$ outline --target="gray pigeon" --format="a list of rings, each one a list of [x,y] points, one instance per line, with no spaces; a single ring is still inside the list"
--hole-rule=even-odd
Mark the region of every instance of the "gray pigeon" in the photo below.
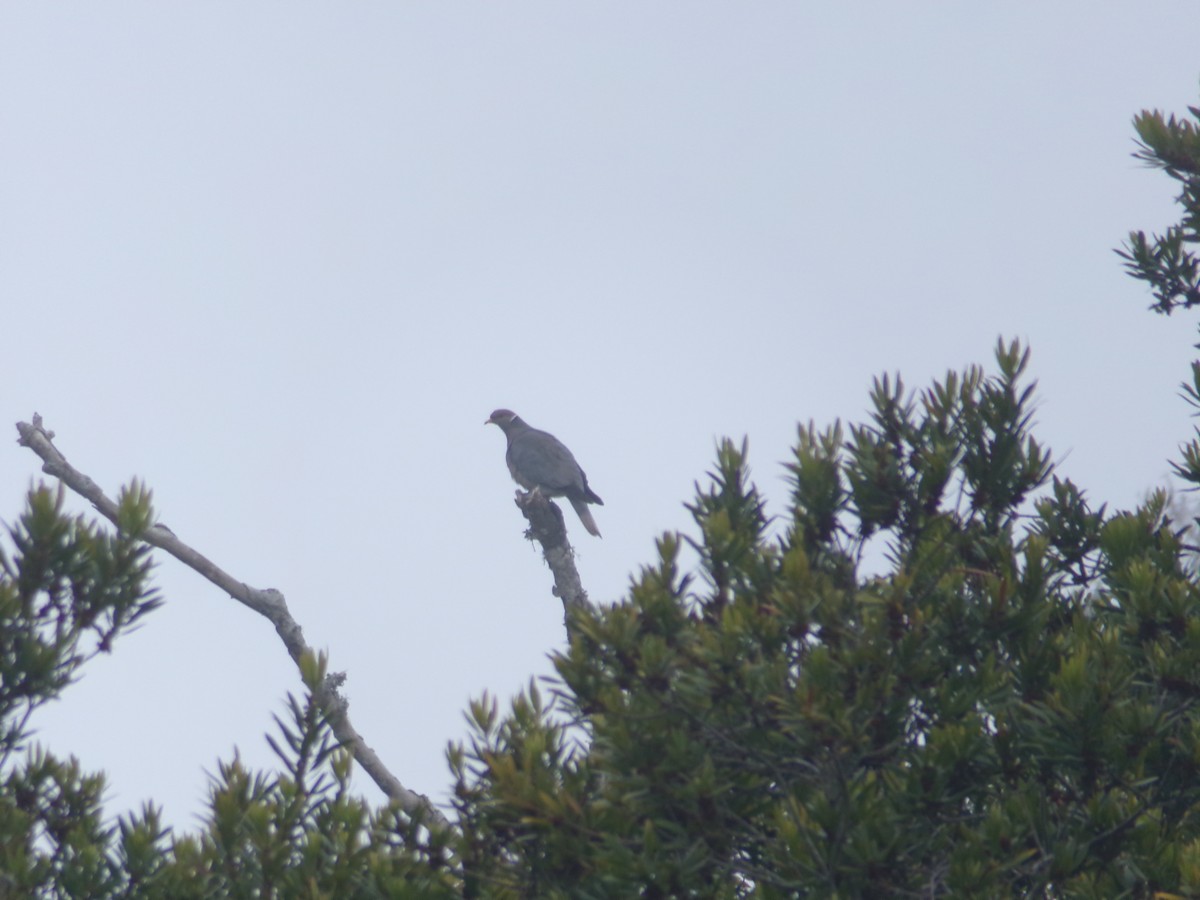
[[[507,437],[506,463],[514,480],[526,490],[537,490],[546,497],[565,497],[571,504],[588,532],[599,537],[600,532],[587,506],[591,503],[603,505],[602,499],[589,488],[585,474],[569,450],[553,435],[531,427],[512,411],[505,409],[496,409],[484,423],[498,425]]]

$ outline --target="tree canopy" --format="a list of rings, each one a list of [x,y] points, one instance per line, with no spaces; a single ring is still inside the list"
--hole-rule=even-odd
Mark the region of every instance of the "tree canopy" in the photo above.
[[[33,489],[0,562],[0,897],[467,897],[490,898],[1017,896],[1169,898],[1200,895],[1200,581],[1189,521],[1176,521],[1165,489],[1132,510],[1111,511],[1054,471],[1051,454],[1035,437],[1028,348],[1001,340],[990,372],[973,366],[914,392],[895,375],[876,379],[866,422],[800,425],[789,463],[789,507],[773,514],[750,478],[746,442],[725,441],[690,506],[694,531],[660,536],[657,559],[639,571],[625,600],[612,606],[566,603],[568,647],[555,657],[556,680],[531,686],[506,709],[487,696],[470,705],[470,739],[448,750],[455,798],[447,816],[414,802],[371,807],[347,787],[352,760],[324,658],[298,649],[305,694],[288,700],[269,741],[282,762],[279,772],[250,772],[236,759],[218,766],[200,831],[180,836],[163,827],[154,806],[110,823],[101,808],[103,778],[30,743],[30,718],[161,602],[150,582],[150,493],[135,483],[115,503],[112,529],[63,512],[61,489]],[[1180,183],[1181,222],[1157,237],[1134,231],[1119,253],[1164,313],[1200,302],[1195,244],[1200,240],[1200,131],[1193,122],[1149,111],[1135,118],[1141,156]],[[1200,439],[1191,441],[1174,466],[1183,481],[1200,485]],[[1200,363],[1195,363],[1185,393],[1200,412]]]

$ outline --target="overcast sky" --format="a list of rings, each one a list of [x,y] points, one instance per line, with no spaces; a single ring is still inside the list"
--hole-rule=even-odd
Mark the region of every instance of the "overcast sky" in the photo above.
[[[485,690],[508,700],[564,643],[561,608],[513,501],[501,432],[482,423],[500,405],[559,436],[574,452],[605,504],[595,512],[604,540],[590,538],[567,511],[585,585],[596,602],[618,600],[664,530],[690,528],[686,503],[722,436],[749,437],[754,475],[776,514],[785,512],[782,470],[799,421],[860,420],[873,375],[898,370],[912,387],[974,362],[989,364],[998,336],[1028,340],[1040,389],[1038,433],[1091,498],[1123,508],[1166,479],[1168,460],[1193,427],[1176,387],[1188,373],[1196,322],[1158,317],[1112,252],[1131,228],[1160,229],[1175,219],[1172,183],[1132,160],[1132,114],[1149,106],[1183,113],[1198,101],[1200,4],[1187,2],[937,3],[560,3],[3,3],[0,14],[0,422],[14,423],[40,411],[69,460],[113,493],[135,475],[151,485],[162,521],[240,580],[281,590],[308,638],[346,672],[353,722],[406,786],[443,800],[450,783],[443,749],[466,733],[462,710]],[[237,747],[251,766],[275,764],[262,736],[299,678],[269,625],[169,558],[156,571],[168,603],[33,722],[46,745],[109,774],[111,815],[157,799],[177,828],[195,828],[210,772]],[[39,467],[34,455],[9,440],[0,452],[0,519],[13,520]]]

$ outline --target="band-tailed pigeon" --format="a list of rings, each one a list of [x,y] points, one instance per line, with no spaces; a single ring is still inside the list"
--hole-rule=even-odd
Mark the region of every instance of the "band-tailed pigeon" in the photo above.
[[[553,435],[531,427],[512,411],[505,409],[496,409],[484,423],[498,425],[507,437],[506,463],[514,480],[526,490],[537,490],[546,497],[565,497],[571,504],[588,532],[598,537],[600,532],[587,506],[590,503],[603,505],[603,500],[589,488],[585,474],[569,450]]]

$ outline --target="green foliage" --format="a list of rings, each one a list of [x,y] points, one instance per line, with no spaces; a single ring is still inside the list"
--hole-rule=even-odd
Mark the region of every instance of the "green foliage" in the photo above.
[[[995,376],[974,368],[912,396],[896,378],[876,382],[871,421],[848,429],[801,427],[790,472],[793,513],[782,533],[772,536],[762,500],[746,474],[746,447],[723,442],[709,483],[693,504],[702,579],[696,586],[678,570],[679,539],[663,536],[657,566],[642,571],[624,604],[575,612],[569,650],[555,660],[561,680],[548,707],[532,687],[505,718],[488,702],[472,708],[472,742],[454,752],[469,896],[509,897],[1062,896],[1183,895],[1199,889],[1200,729],[1200,590],[1182,561],[1186,548],[1165,514],[1165,495],[1155,495],[1140,509],[1106,518],[1071,482],[1051,478],[1049,455],[1031,435],[1032,387],[1021,382],[1029,354],[1015,344],[998,346]],[[883,541],[890,564],[885,576],[862,575],[868,546]]]
[[[114,641],[160,603],[158,597],[144,585],[151,567],[148,549],[139,539],[151,516],[148,493],[135,484],[119,498],[121,529],[106,534],[84,519],[62,514],[63,493],[40,489],[30,492],[25,513],[8,530],[12,553],[0,549],[0,778],[0,897],[23,897],[49,893],[77,897],[110,896],[124,878],[119,864],[104,852],[110,835],[102,822],[100,806],[103,779],[83,772],[75,759],[60,761],[42,749],[28,747],[28,721],[37,707],[58,696],[77,676],[81,666],[98,653],[110,651]]]
[[[449,749],[457,826],[436,832],[391,806],[373,810],[350,792],[350,759],[314,698],[329,678],[323,657],[303,659],[304,699],[290,698],[269,742],[282,764],[276,774],[248,771],[236,758],[217,767],[201,832],[174,837],[152,806],[107,825],[101,814],[102,779],[28,744],[30,715],[159,602],[146,585],[150,561],[138,537],[153,519],[147,494],[135,484],[122,498],[120,527],[111,535],[61,513],[61,496],[34,490],[0,567],[0,897],[270,898],[985,897],[1175,898],[1200,895],[1200,581],[1190,523],[1172,522],[1167,493],[1158,490],[1136,509],[1111,513],[1053,471],[1050,454],[1032,435],[1034,396],[1025,347],[1000,342],[993,375],[976,366],[912,393],[897,376],[876,380],[866,423],[800,426],[790,462],[788,514],[773,519],[748,473],[748,444],[725,441],[693,504],[694,534],[661,536],[655,564],[641,570],[621,604],[569,610],[569,643],[547,692],[532,683],[505,712],[487,695],[469,708],[470,739]],[[1183,222],[1151,242],[1137,232],[1123,254],[1133,275],[1150,283],[1162,312],[1200,301],[1190,243],[1197,241],[1200,129],[1155,112],[1137,118],[1143,157],[1182,183]],[[1176,474],[1200,487],[1199,437],[1183,448]],[[1184,397],[1200,412],[1199,362]],[[683,551],[694,552],[694,572],[683,572]]]
[[[1136,157],[1151,166],[1160,168],[1181,185],[1177,201],[1183,209],[1180,222],[1167,228],[1164,234],[1147,237],[1143,231],[1132,231],[1123,249],[1116,252],[1126,261],[1126,268],[1132,276],[1147,283],[1156,299],[1152,309],[1168,314],[1178,307],[1189,308],[1200,303],[1200,260],[1191,248],[1200,240],[1200,107],[1189,107],[1189,112],[1196,122],[1155,111],[1144,111],[1134,118],[1134,126],[1140,139]]]
[[[119,500],[119,527],[110,534],[83,519],[63,515],[61,494],[40,487],[29,494],[26,511],[8,531],[14,551],[0,556],[0,898],[140,898],[170,900],[216,897],[349,898],[457,896],[458,879],[450,867],[449,835],[431,833],[420,821],[388,806],[375,811],[349,792],[350,756],[335,744],[326,718],[311,696],[326,677],[325,659],[306,659],[302,668],[308,690],[304,702],[289,697],[287,719],[277,718],[278,738],[267,738],[283,764],[281,775],[248,772],[237,760],[220,765],[211,789],[208,820],[200,835],[173,838],[153,806],[110,824],[102,812],[103,777],[85,773],[76,759],[61,761],[42,748],[29,745],[29,722],[34,709],[59,695],[89,658],[112,649],[114,642],[161,602],[147,581],[151,567],[148,546],[139,539],[153,519],[149,495],[135,483]]]
[[[445,840],[430,834],[418,821],[389,806],[375,812],[349,791],[351,754],[335,744],[324,713],[312,696],[326,677],[325,659],[308,659],[303,667],[308,694],[304,702],[288,697],[289,720],[275,719],[283,740],[267,739],[283,764],[283,773],[275,776],[247,771],[237,759],[220,765],[210,793],[208,825],[198,844],[188,842],[186,857],[196,877],[198,896],[310,898],[418,898],[448,896],[455,879],[447,870]]]

